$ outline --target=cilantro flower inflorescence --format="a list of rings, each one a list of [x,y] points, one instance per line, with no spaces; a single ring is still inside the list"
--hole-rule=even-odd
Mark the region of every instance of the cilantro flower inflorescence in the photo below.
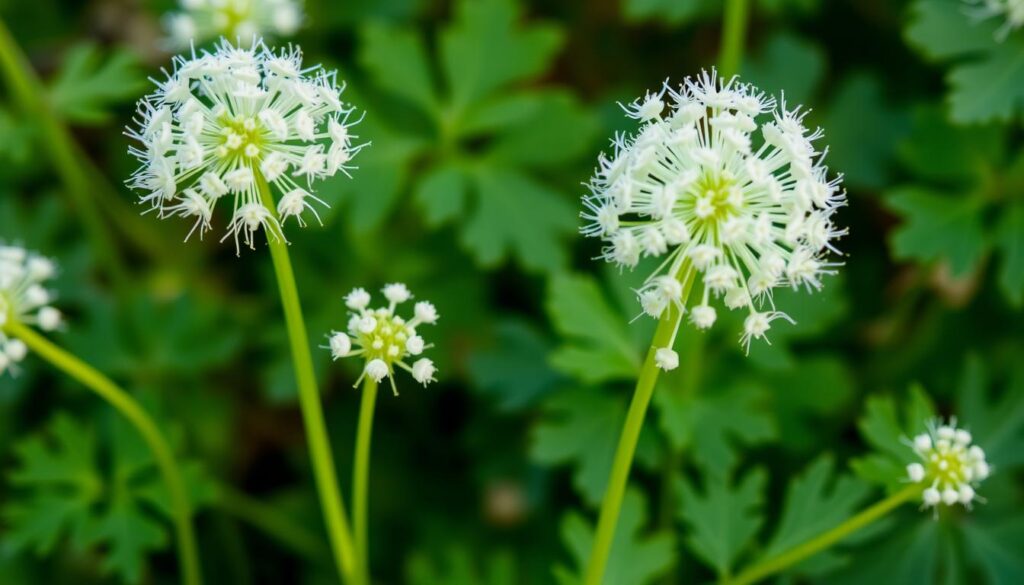
[[[764,337],[774,319],[789,317],[774,308],[771,291],[778,286],[820,288],[822,275],[833,273],[837,264],[828,260],[829,253],[839,253],[833,242],[847,232],[833,224],[833,214],[847,202],[838,177],[829,178],[823,152],[814,145],[824,135],[820,129],[811,131],[803,125],[806,109],[787,107],[750,85],[719,78],[713,69],[674,87],[668,85],[624,107],[627,115],[641,124],[634,135],[616,135],[611,159],[602,154],[584,203],[584,235],[601,238],[605,244],[601,258],[632,270],[644,256],[658,258],[658,267],[637,292],[644,313],[658,319],[671,304],[689,315],[689,322],[701,329],[711,328],[718,315],[711,301],[718,298],[727,308],[747,311],[741,341],[748,349],[751,339]],[[658,358],[659,366],[669,370],[678,362],[666,352]],[[683,284],[692,274],[695,295],[685,295]]]
[[[280,224],[294,216],[301,227],[305,222],[303,216],[307,210],[320,220],[313,204],[327,205],[313,193],[312,183],[340,172],[348,174],[350,160],[364,145],[353,145],[351,132],[353,108],[343,103],[335,72],[327,72],[319,66],[303,69],[301,52],[297,47],[273,51],[258,39],[247,49],[223,40],[214,51],[176,57],[174,69],[152,94],[140,101],[136,123],[127,133],[141,144],[129,150],[142,164],[128,183],[142,193],[141,200],[162,217],[177,216],[195,219],[191,234],[198,230],[201,237],[210,228],[215,204],[230,194],[233,212],[224,239],[233,236],[238,250],[240,238],[253,249],[255,232],[263,227],[271,238],[285,239]]]
[[[972,444],[973,439],[969,431],[956,427],[956,420],[952,419],[948,424],[942,424],[940,420],[929,423],[927,432],[917,435],[912,442],[912,448],[921,461],[907,465],[907,475],[910,482],[926,486],[922,493],[923,507],[936,507],[942,504],[949,506],[961,504],[969,508],[977,496],[975,490],[981,481],[987,478],[991,471],[982,448]]]
[[[295,34],[302,23],[303,15],[299,0],[180,0],[180,11],[168,14],[164,20],[170,37],[170,45],[178,49],[189,47],[192,42],[200,43],[221,37],[246,40],[263,35],[281,38]]]
[[[370,307],[371,295],[362,288],[356,288],[345,297],[346,306],[352,311],[347,327],[347,333],[335,331],[330,335],[328,348],[334,359],[357,356],[364,358],[365,364],[363,373],[354,385],[359,385],[363,376],[368,376],[379,383],[386,377],[390,379],[393,391],[398,395],[393,376],[396,366],[409,372],[417,382],[425,385],[433,381],[436,368],[429,358],[420,358],[410,364],[405,360],[420,355],[429,347],[416,329],[421,325],[434,325],[439,318],[436,309],[432,303],[425,301],[415,302],[412,318],[407,320],[396,314],[397,306],[413,298],[406,285],[399,283],[386,285],[382,292],[389,305],[375,309]]]
[[[54,295],[44,285],[56,275],[56,266],[54,262],[18,246],[0,245],[0,375],[25,358],[28,351],[25,343],[4,333],[4,328],[10,323],[15,322],[26,325],[36,326],[45,331],[52,331],[60,327],[62,320],[61,312],[51,305]]]

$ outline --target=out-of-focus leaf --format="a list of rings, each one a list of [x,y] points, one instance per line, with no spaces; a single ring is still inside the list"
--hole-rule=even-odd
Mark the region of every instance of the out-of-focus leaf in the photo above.
[[[660,414],[659,423],[674,448],[684,451],[696,461],[704,471],[716,477],[727,477],[739,459],[739,447],[760,444],[775,437],[777,433],[775,422],[767,406],[768,394],[754,385],[740,385],[724,390],[717,389],[689,396],[663,384],[652,399]]]
[[[116,51],[105,58],[95,45],[87,44],[75,47],[66,57],[63,65],[50,87],[50,99],[53,107],[60,116],[71,121],[86,124],[97,124],[110,119],[112,107],[136,98],[145,86],[145,77],[138,66],[136,58],[128,52]]]
[[[857,422],[861,435],[876,452],[851,461],[851,468],[862,478],[873,483],[881,484],[893,491],[905,485],[906,465],[918,459],[907,441],[917,434],[926,430],[927,423],[935,417],[935,409],[930,399],[918,385],[910,388],[909,397],[898,412],[896,400],[889,396],[876,396],[868,399],[864,416]]]
[[[524,322],[510,320],[499,324],[495,348],[476,351],[470,359],[470,374],[477,388],[496,399],[500,408],[507,410],[518,410],[534,404],[552,389],[560,377],[547,365],[546,359],[552,345],[533,327]]]
[[[410,557],[406,565],[406,582],[410,585],[515,585],[518,581],[515,559],[510,553],[503,551],[487,555],[482,557],[463,545],[451,545],[444,552],[442,558],[437,559],[423,552],[417,552]]]
[[[955,275],[961,275],[973,269],[979,261],[987,246],[987,239],[979,215],[982,202],[975,197],[965,194],[958,196],[947,195],[919,187],[903,187],[892,191],[887,199],[887,204],[905,218],[905,223],[893,233],[891,241],[894,255],[902,259],[913,259],[925,262],[948,260]]]
[[[429,111],[436,107],[435,86],[427,52],[421,37],[411,30],[396,26],[391,26],[380,23],[370,23],[363,28],[360,60],[364,67],[374,72],[375,79],[381,88],[409,100],[425,111]]]
[[[1011,206],[996,228],[995,245],[1002,254],[1002,261],[999,273],[999,283],[1005,295],[1015,306],[1020,307],[1024,302],[1024,203]]]
[[[927,57],[939,61],[956,61],[949,73],[951,117],[959,123],[975,123],[996,120],[1006,121],[1017,115],[1024,106],[1024,39],[1014,33],[1001,40],[997,40],[999,23],[1006,16],[1000,15],[980,22],[968,14],[964,3],[957,0],[919,0],[913,5],[911,18],[907,30],[907,39]]]
[[[726,476],[708,476],[702,493],[686,479],[678,482],[680,501],[679,518],[690,528],[686,544],[696,556],[715,569],[718,576],[730,574],[740,556],[748,548],[763,522],[762,508],[767,475],[762,469],[749,472],[737,485]]]
[[[957,127],[950,124],[943,113],[936,107],[920,107],[915,110],[912,117],[912,129],[903,143],[899,145],[899,155],[904,164],[918,176],[938,181],[947,181],[962,184],[981,177],[991,169],[1003,156],[1005,130],[995,125],[967,128]]]
[[[830,455],[818,457],[801,475],[793,478],[788,485],[782,514],[779,523],[765,549],[761,554],[763,558],[770,558],[803,543],[843,522],[855,514],[871,491],[868,485],[854,477],[836,473],[834,460]],[[840,554],[832,550],[826,550],[790,568],[787,572],[814,575],[830,571],[845,561]]]
[[[566,340],[566,344],[556,349],[551,358],[552,362],[557,368],[586,382],[597,382],[614,379],[632,379],[640,369],[639,355],[632,343],[622,314],[611,306],[593,278],[581,275],[560,275],[551,279],[547,297],[546,310],[556,329]]]
[[[789,108],[793,104],[807,104],[823,78],[826,62],[824,53],[818,45],[788,32],[782,32],[770,37],[743,67],[743,80],[773,95],[784,95]]]
[[[891,161],[895,146],[906,131],[908,126],[905,114],[892,106],[892,102],[883,93],[883,86],[875,77],[863,73],[846,76],[837,90],[823,122],[825,133],[823,143],[829,147],[827,162],[831,168],[843,173],[845,184],[852,187],[875,189],[884,186],[891,172]]]
[[[625,495],[602,582],[607,585],[647,585],[669,570],[675,562],[675,541],[671,531],[665,530],[649,533],[647,504],[643,495],[638,489],[628,489]],[[563,519],[561,526],[562,537],[579,570],[573,571],[565,567],[558,567],[555,572],[560,585],[577,585],[582,581],[579,576],[589,559],[594,537],[594,530],[591,524],[578,513],[572,512]]]
[[[977,356],[971,356],[966,360],[959,387],[959,403],[958,414],[961,421],[971,430],[975,443],[985,450],[987,459],[996,469],[1005,469],[1024,464],[1024,452],[1020,449],[1024,441],[1024,367],[1019,367],[1013,372],[1009,385],[1001,392],[992,392],[985,367]]]

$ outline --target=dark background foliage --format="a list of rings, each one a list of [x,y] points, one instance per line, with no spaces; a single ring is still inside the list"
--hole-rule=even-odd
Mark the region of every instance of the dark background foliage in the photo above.
[[[374,144],[358,156],[354,179],[332,179],[319,192],[332,206],[322,225],[288,233],[313,344],[347,320],[342,296],[353,287],[402,281],[443,316],[431,339],[441,382],[426,389],[401,379],[399,396],[382,395],[375,432],[371,493],[372,566],[379,583],[457,585],[574,582],[589,536],[639,358],[652,329],[637,313],[630,289],[641,278],[592,262],[597,247],[577,235],[578,196],[609,136],[628,125],[616,104],[715,64],[719,48],[722,6],[714,0],[598,0],[554,2],[517,0],[307,0],[308,21],[296,39],[309,61],[337,67],[349,86],[345,96],[367,113],[359,133]],[[684,366],[661,382],[641,445],[607,580],[616,585],[706,582],[825,530],[881,496],[905,463],[900,441],[934,413],[959,416],[996,465],[976,512],[944,511],[937,520],[908,506],[843,546],[796,567],[781,581],[823,583],[1023,583],[1024,343],[1024,164],[1021,123],[1024,89],[1024,30],[997,44],[993,22],[971,23],[955,0],[753,0],[743,78],[813,109],[809,120],[825,128],[830,167],[845,174],[850,203],[838,220],[850,228],[844,268],[815,296],[783,292],[777,300],[800,324],[773,328],[771,342],[742,355],[736,319],[725,319],[706,335],[684,334]],[[47,106],[69,125],[82,152],[100,171],[84,190],[127,269],[122,279],[88,237],[77,200],[54,174],[39,113],[16,100],[7,82],[0,106],[0,237],[38,250],[60,261],[59,306],[70,316],[67,329],[53,337],[131,390],[162,420],[189,465],[206,574],[210,583],[327,583],[331,578],[295,396],[282,319],[266,249],[236,255],[216,237],[182,243],[187,224],[140,216],[122,182],[133,169],[122,128],[168,55],[161,51],[159,17],[171,3],[133,0],[1,0],[0,14],[46,85]],[[0,583],[174,583],[178,570],[160,488],[145,451],[106,407],[32,355],[17,376],[0,376]],[[343,486],[347,486],[357,407],[356,366],[317,352],[319,373]],[[57,469],[74,480],[48,483],[25,479],[33,467]],[[79,518],[60,517],[53,502],[81,502]]]

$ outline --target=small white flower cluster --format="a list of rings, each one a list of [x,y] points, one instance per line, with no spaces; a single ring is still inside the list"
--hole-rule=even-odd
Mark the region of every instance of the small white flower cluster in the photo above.
[[[970,6],[971,15],[980,21],[991,18],[1002,18],[1006,21],[996,30],[996,39],[1003,42],[1009,35],[1024,26],[1024,0],[965,0]]]
[[[61,312],[50,305],[54,295],[44,287],[45,282],[55,277],[56,265],[50,260],[30,252],[19,246],[0,245],[0,375],[25,358],[29,350],[22,341],[8,336],[4,331],[5,326],[11,322],[37,326],[44,331],[52,331],[60,327],[62,320]]]
[[[140,101],[136,126],[126,133],[142,144],[129,150],[143,165],[133,175],[128,185],[142,192],[141,201],[157,211],[160,217],[174,216],[194,218],[195,223],[189,236],[198,229],[200,236],[211,227],[213,210],[219,200],[231,194],[233,214],[224,240],[233,235],[237,251],[240,237],[253,249],[255,232],[263,227],[271,238],[284,238],[280,223],[293,216],[304,227],[303,213],[308,209],[320,221],[311,202],[327,205],[312,193],[311,183],[342,172],[348,174],[350,160],[364,145],[353,145],[350,118],[354,109],[343,104],[335,72],[326,72],[319,66],[303,69],[301,51],[296,48],[274,52],[258,39],[247,49],[222,41],[214,51],[174,59],[174,72],[158,85],[157,91]],[[279,193],[276,205],[265,204],[260,191],[267,189]]]
[[[411,356],[418,356],[429,347],[417,332],[417,327],[423,324],[435,324],[439,318],[436,309],[430,302],[420,301],[415,304],[412,318],[407,321],[395,313],[396,306],[413,298],[405,284],[396,283],[385,286],[382,292],[388,302],[388,306],[375,309],[370,309],[371,295],[362,288],[355,289],[345,297],[345,301],[352,314],[347,326],[348,332],[332,332],[328,347],[334,359],[361,355],[365,360],[364,371],[355,385],[360,383],[364,374],[380,383],[386,376],[390,379],[393,391],[397,395],[393,374],[396,366],[408,371],[417,382],[425,385],[435,380],[436,367],[429,358],[420,358],[410,365],[405,360]]]
[[[718,315],[710,300],[719,297],[727,308],[748,311],[741,342],[749,349],[750,340],[764,337],[774,319],[789,317],[774,309],[771,292],[777,285],[820,289],[822,274],[832,274],[836,265],[826,259],[830,252],[838,253],[833,241],[847,232],[833,224],[833,213],[847,202],[838,177],[829,179],[823,153],[813,144],[824,135],[821,130],[809,131],[802,122],[807,111],[787,108],[750,85],[719,78],[714,70],[686,80],[678,89],[668,86],[624,107],[628,116],[640,122],[637,134],[615,136],[615,152],[611,159],[602,154],[581,214],[588,221],[581,233],[604,240],[603,259],[631,269],[644,257],[660,258],[658,267],[638,292],[643,312],[657,319],[671,305],[689,313],[689,321],[700,330],[712,327]],[[693,276],[698,303],[688,303],[682,284]],[[665,369],[678,361],[665,352],[658,361]]]
[[[297,0],[180,0],[181,11],[168,14],[165,19],[171,47],[177,49],[188,48],[193,42],[200,43],[221,37],[236,40],[247,40],[257,36],[287,37],[296,33],[302,23],[303,16],[300,4]]]
[[[971,444],[973,439],[968,431],[956,427],[956,420],[952,419],[947,425],[933,422],[928,425],[928,432],[917,435],[912,442],[912,448],[921,460],[907,466],[907,474],[910,482],[929,486],[922,493],[924,507],[936,507],[940,504],[951,506],[959,503],[968,508],[977,497],[975,490],[978,484],[989,476],[990,470],[982,448]]]

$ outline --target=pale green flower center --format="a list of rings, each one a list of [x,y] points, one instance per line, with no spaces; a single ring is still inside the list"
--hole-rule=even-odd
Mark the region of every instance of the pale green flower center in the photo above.
[[[385,361],[389,366],[401,360],[407,354],[406,343],[415,333],[414,329],[406,325],[404,319],[390,314],[384,309],[370,312],[376,321],[376,327],[369,333],[365,333],[360,329],[358,333],[358,343],[365,349],[367,361],[378,359]]]

